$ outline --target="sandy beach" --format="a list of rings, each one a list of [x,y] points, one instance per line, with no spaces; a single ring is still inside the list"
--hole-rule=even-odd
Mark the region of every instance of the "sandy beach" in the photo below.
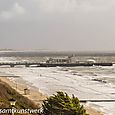
[[[33,101],[37,104],[39,104],[40,107],[42,104],[42,100],[46,99],[47,97],[48,96],[44,95],[40,92],[39,91],[38,89],[30,85],[26,84],[17,84],[12,81],[11,80],[6,77],[8,76],[0,76],[0,80],[5,82],[11,86],[11,87],[24,96],[29,98],[29,99]],[[88,114],[91,115],[104,115],[102,112],[98,111],[97,111],[93,108],[89,106],[88,107],[85,103],[84,106],[85,107]],[[25,89],[28,88],[29,89],[29,93],[25,95],[24,93],[24,89]]]
[[[86,110],[89,115],[104,115],[104,113],[96,110],[93,108],[88,106],[84,106]]]

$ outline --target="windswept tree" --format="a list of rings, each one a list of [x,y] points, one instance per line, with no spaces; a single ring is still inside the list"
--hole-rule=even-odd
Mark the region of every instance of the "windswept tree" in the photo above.
[[[69,97],[67,93],[59,92],[57,92],[56,96],[55,94],[52,96],[51,96],[45,100],[43,102],[43,108],[45,115],[87,115],[89,114],[86,114],[86,110],[84,109],[83,105],[80,105],[80,102],[78,98],[73,95],[72,94],[72,98]]]

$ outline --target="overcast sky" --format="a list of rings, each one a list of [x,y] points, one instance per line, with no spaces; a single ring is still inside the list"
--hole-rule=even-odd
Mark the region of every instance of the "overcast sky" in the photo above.
[[[0,48],[21,49],[21,50],[26,49],[32,49],[53,50],[61,50],[84,51],[115,51],[115,0],[0,0]]]

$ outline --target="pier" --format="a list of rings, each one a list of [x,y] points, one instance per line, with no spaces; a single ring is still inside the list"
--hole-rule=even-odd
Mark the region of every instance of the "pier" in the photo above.
[[[94,102],[115,102],[115,99],[96,99],[92,100],[94,99],[88,99],[90,100],[87,99],[83,99],[85,100],[80,100],[81,103]]]
[[[69,67],[84,66],[111,66],[115,63],[110,62],[112,63],[90,63],[86,62],[78,63],[44,63],[30,62],[5,62],[1,63],[0,61],[0,66],[9,65],[7,66],[14,67],[18,65],[24,65],[25,67],[29,67],[33,66],[38,67],[58,67],[56,66],[63,67]]]

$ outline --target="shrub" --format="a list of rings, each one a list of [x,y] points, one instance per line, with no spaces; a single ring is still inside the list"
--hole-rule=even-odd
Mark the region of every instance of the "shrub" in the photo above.
[[[46,99],[48,100],[44,100],[43,103],[43,110],[45,114],[45,115],[89,115],[87,114],[86,114],[86,110],[84,109],[83,105],[80,105],[80,102],[78,98],[73,95],[72,94],[72,98],[69,97],[67,93],[59,92],[56,93],[58,94],[49,97],[49,98]]]

